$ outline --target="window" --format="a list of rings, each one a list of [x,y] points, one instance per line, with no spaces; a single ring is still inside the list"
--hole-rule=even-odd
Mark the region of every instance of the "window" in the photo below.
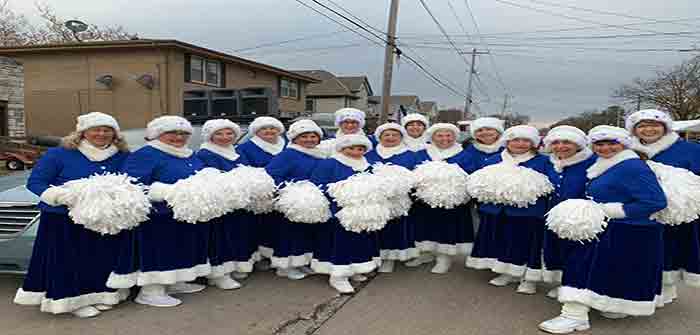
[[[219,61],[209,60],[196,56],[190,56],[189,69],[189,81],[193,83],[209,85],[212,86],[223,87],[224,81],[223,66]]]
[[[305,104],[305,111],[314,113],[314,100],[312,99],[306,99]]]
[[[190,81],[198,83],[204,83],[203,69],[204,71],[204,59],[198,57],[192,56],[190,60]]]
[[[286,78],[282,78],[280,81],[280,96],[283,97],[298,99],[299,95],[298,86],[298,81]]]
[[[209,85],[220,86],[220,69],[219,62],[213,61],[206,61],[206,83]]]

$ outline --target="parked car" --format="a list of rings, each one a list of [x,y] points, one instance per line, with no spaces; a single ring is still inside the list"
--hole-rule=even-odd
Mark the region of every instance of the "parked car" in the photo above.
[[[303,119],[310,119],[314,121],[323,131],[326,138],[334,136],[338,129],[338,128],[335,124],[335,113],[314,113],[309,116],[305,116],[296,118],[291,121],[292,123]]]

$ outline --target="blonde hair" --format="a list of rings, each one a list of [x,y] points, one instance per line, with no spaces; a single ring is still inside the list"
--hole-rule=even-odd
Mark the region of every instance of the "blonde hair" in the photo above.
[[[78,146],[84,137],[82,132],[75,131],[62,138],[62,146],[67,149],[72,150],[77,150]],[[128,144],[122,134],[118,134],[115,131],[115,136],[112,143],[119,151],[124,152],[129,152]]]

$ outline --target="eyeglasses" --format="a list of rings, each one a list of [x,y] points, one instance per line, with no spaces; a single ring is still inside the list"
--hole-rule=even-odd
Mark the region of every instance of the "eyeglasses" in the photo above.
[[[188,132],[182,131],[171,131],[169,132],[165,132],[165,134],[175,136],[179,136],[184,137],[192,135]]]

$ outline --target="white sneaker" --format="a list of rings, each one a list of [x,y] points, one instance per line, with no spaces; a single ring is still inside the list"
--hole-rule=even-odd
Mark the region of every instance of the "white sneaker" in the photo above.
[[[558,317],[545,321],[539,324],[538,328],[548,333],[557,334],[566,334],[571,333],[575,331],[582,331],[587,330],[591,327],[589,321],[583,320],[578,320],[569,318],[562,316],[558,316]]]
[[[100,311],[105,311],[113,309],[113,307],[112,305],[102,304],[97,304],[92,306],[94,307]]]
[[[240,280],[245,279],[249,277],[249,273],[241,272],[233,272],[231,276],[235,279],[236,279]]]
[[[172,297],[168,295],[147,295],[139,293],[134,301],[139,304],[157,307],[174,307],[179,305],[183,302],[176,298]]]
[[[673,302],[678,297],[677,292],[677,286],[672,284],[670,285],[663,285],[662,290],[662,296],[664,304],[669,304]]]
[[[431,273],[438,274],[444,274],[448,272],[451,266],[452,260],[451,256],[445,255],[438,255],[436,258],[436,263],[432,269],[431,268]]]
[[[518,281],[518,278],[505,274],[502,274],[498,276],[489,281],[489,284],[495,286],[499,287],[503,287]]]
[[[516,291],[518,293],[531,295],[536,293],[536,286],[535,282],[527,281],[522,281],[517,288]]]
[[[381,265],[378,270],[379,273],[390,273],[394,271],[395,260],[383,260],[382,264]]]
[[[288,269],[277,268],[275,274],[280,277],[284,277],[286,278],[288,274]]]
[[[410,267],[417,267],[423,264],[433,262],[435,258],[432,254],[427,253],[423,253],[416,258],[412,260],[405,263],[404,262],[405,266]]]
[[[73,315],[79,318],[89,318],[94,317],[102,313],[96,308],[92,306],[86,306],[81,308],[80,308],[72,312]]]
[[[230,277],[229,275],[225,275],[225,276],[217,278],[208,279],[208,283],[210,286],[214,286],[220,289],[225,290],[230,290],[237,289],[241,287],[241,284],[235,280]]]
[[[351,280],[357,282],[364,282],[368,280],[368,277],[362,274],[356,274],[350,277]]]
[[[559,286],[558,286],[554,288],[553,288],[547,292],[546,296],[549,298],[554,299],[558,299],[559,291]]]
[[[168,286],[167,289],[167,294],[178,294],[195,293],[200,292],[206,288],[204,285],[195,284],[184,282],[178,282]]]
[[[339,292],[339,293],[344,294],[350,294],[355,292],[354,288],[353,287],[350,283],[347,277],[335,277],[331,276],[329,279],[329,284]]]
[[[623,319],[628,317],[629,315],[623,313],[607,312],[601,312],[600,315],[608,319]]]
[[[297,268],[291,268],[287,270],[286,278],[293,280],[299,280],[303,279],[308,275],[305,273]]]

